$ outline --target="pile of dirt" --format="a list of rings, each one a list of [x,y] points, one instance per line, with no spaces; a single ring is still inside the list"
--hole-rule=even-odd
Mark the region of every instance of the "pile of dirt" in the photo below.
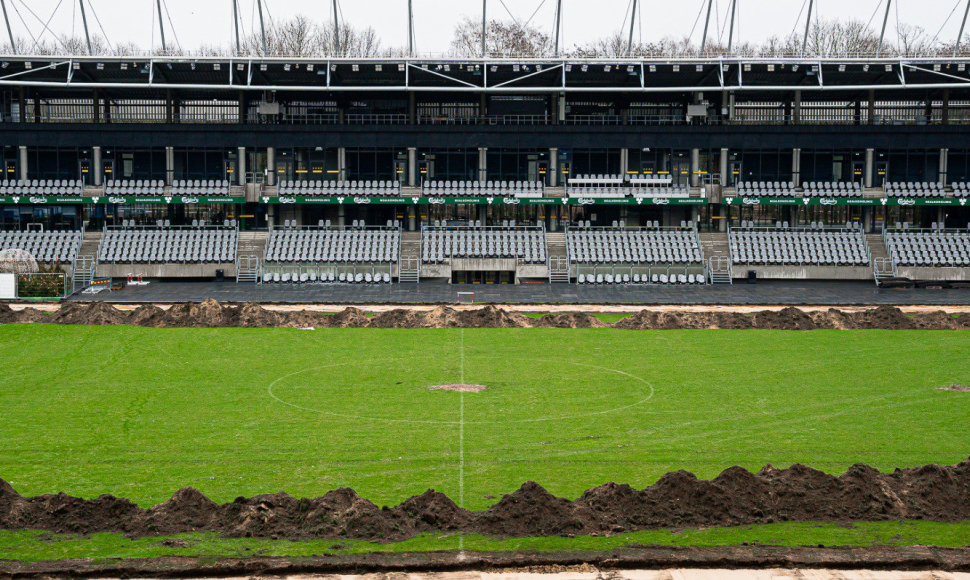
[[[380,507],[344,487],[314,499],[298,499],[284,493],[242,498],[220,506],[195,489],[185,487],[166,502],[144,510],[125,499],[104,495],[90,501],[61,494],[25,498],[0,479],[0,530],[44,530],[56,533],[89,533],[115,531],[138,537],[206,530],[233,537],[364,539],[374,541],[402,540],[424,532],[460,531],[501,537],[554,536],[612,533],[644,529],[743,525],[791,521],[846,522],[908,520],[955,522],[970,520],[970,459],[953,466],[927,466],[884,473],[859,463],[837,477],[799,464],[780,470],[768,465],[756,474],[734,466],[711,480],[700,480],[686,470],[669,473],[644,490],[612,483],[589,490],[573,501],[552,495],[535,482],[527,482],[483,512],[468,512],[444,495],[430,490],[395,507]]]
[[[611,325],[586,312],[548,314],[536,319],[492,306],[470,310],[456,310],[446,306],[439,306],[426,313],[410,309],[394,309],[368,317],[364,311],[351,307],[332,315],[309,311],[271,311],[255,303],[224,305],[210,298],[201,303],[179,303],[165,310],[153,305],[143,305],[132,311],[122,311],[106,303],[67,302],[51,315],[29,308],[17,311],[0,304],[0,324],[47,322],[57,324],[107,325],[125,324],[149,327],[174,328],[202,327],[287,328],[388,328],[403,329],[426,328],[611,328],[634,330],[717,329],[758,329],[799,331],[821,329],[914,329],[937,330],[970,329],[970,316],[954,317],[942,311],[907,315],[898,308],[889,306],[850,312],[834,309],[809,313],[794,307],[748,313],[715,311],[707,312],[687,312],[642,310]]]

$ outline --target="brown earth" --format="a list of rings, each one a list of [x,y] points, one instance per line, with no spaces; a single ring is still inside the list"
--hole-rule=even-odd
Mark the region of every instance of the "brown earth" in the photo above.
[[[706,311],[645,309],[611,324],[605,323],[586,311],[544,315],[538,319],[493,306],[474,309],[454,309],[443,305],[430,310],[397,308],[378,312],[372,318],[358,308],[350,307],[334,314],[326,314],[316,310],[268,309],[258,304],[225,305],[210,299],[200,303],[179,303],[165,309],[150,304],[131,309],[124,309],[100,302],[66,302],[58,308],[41,311],[32,308],[14,309],[0,303],[0,324],[37,323],[92,325],[128,325],[165,328],[198,327],[202,328],[223,327],[263,328],[268,327],[301,328],[611,328],[634,330],[695,329],[774,329],[789,330],[844,329],[924,329],[931,330],[970,329],[970,314],[953,315],[943,311],[923,310],[913,313],[906,313],[894,306],[880,306],[872,309],[826,310],[804,310],[792,307],[758,310],[749,312],[717,310]]]
[[[489,388],[483,385],[467,384],[445,384],[443,385],[437,385],[433,386],[428,390],[437,391],[442,391],[463,392],[474,393],[483,392]]]
[[[956,392],[970,392],[970,387],[961,385],[954,384],[945,387],[941,387],[937,390],[951,391]]]
[[[780,470],[769,465],[755,474],[734,466],[708,482],[684,471],[668,473],[643,491],[613,482],[587,491],[574,501],[556,497],[534,482],[528,482],[484,511],[472,512],[459,507],[448,496],[430,490],[395,507],[380,507],[345,488],[332,491],[319,498],[296,498],[284,493],[236,499],[220,506],[193,488],[183,488],[165,502],[145,510],[126,499],[105,495],[89,500],[61,494],[22,498],[10,485],[0,479],[0,529],[89,534],[110,531],[141,537],[206,530],[232,537],[362,539],[374,541],[397,541],[425,532],[458,531],[504,537],[593,535],[662,528],[732,526],[790,521],[844,522],[907,520],[954,522],[970,520],[970,459],[953,466],[927,466],[884,473],[859,463],[838,477],[800,465]]]

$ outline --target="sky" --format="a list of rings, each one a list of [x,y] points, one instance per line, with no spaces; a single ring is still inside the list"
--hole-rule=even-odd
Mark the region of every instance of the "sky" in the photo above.
[[[871,22],[874,29],[881,27],[886,1],[892,1],[887,37],[894,37],[897,21],[924,27],[929,36],[948,41],[956,38],[967,0],[814,0],[818,17],[826,19],[853,18]],[[229,45],[232,37],[232,0],[162,0],[169,45],[175,41],[186,50],[203,45]],[[133,42],[143,47],[160,46],[155,0],[85,0],[89,27],[95,35],[102,29],[112,43]],[[566,48],[587,43],[621,29],[628,35],[631,0],[563,0],[563,41]],[[698,43],[703,29],[705,0],[681,0],[673,4],[668,0],[640,0],[634,31],[635,40],[649,41],[668,36],[684,37],[692,33]],[[802,29],[808,0],[738,0],[736,41],[759,42],[772,35],[783,36]],[[428,56],[447,52],[455,24],[466,15],[481,20],[482,0],[413,0],[417,51]],[[58,34],[71,33],[83,35],[78,0],[5,0],[14,35],[26,37],[44,35],[44,23],[49,22],[49,29]],[[386,48],[407,45],[407,0],[338,0],[343,20],[359,27],[373,26]],[[557,0],[486,0],[489,17],[530,23],[551,34]],[[269,22],[303,14],[322,22],[330,21],[332,3],[328,0],[262,0]],[[714,0],[709,37],[725,39],[730,0]],[[258,29],[257,0],[239,0],[243,33]]]

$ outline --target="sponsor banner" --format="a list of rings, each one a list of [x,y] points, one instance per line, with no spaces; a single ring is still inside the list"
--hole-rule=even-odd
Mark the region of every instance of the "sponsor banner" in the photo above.
[[[374,197],[322,197],[260,197],[259,202],[269,204],[362,205],[456,205],[462,204],[471,205],[517,206],[546,205],[705,205],[709,202],[704,198],[528,198],[478,197],[394,197],[390,198]]]
[[[175,196],[153,197],[102,196],[96,197],[57,197],[35,196],[15,196],[11,197],[0,197],[0,204],[38,205],[43,204],[237,204],[246,202],[244,197],[185,197]]]
[[[944,206],[967,207],[970,203],[966,198],[821,198],[817,197],[799,198],[768,198],[746,197],[722,197],[723,205],[734,205],[738,206],[749,205],[782,206],[873,206]]]

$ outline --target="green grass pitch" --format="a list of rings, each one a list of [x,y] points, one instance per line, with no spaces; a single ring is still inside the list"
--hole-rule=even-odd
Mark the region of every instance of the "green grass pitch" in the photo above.
[[[178,488],[191,484],[221,503],[239,496],[279,491],[312,497],[345,485],[379,504],[393,505],[430,487],[446,493],[469,509],[483,509],[527,480],[535,480],[557,495],[574,498],[586,489],[612,480],[644,488],[668,470],[687,469],[706,479],[735,464],[751,469],[800,462],[837,474],[856,461],[882,468],[958,462],[970,454],[970,394],[936,390],[954,383],[970,384],[970,333],[899,331],[656,331],[515,329],[511,330],[346,330],[146,329],[126,327],[67,327],[35,325],[0,327],[0,475],[25,495],[62,491],[88,498],[109,492],[148,506],[165,500]],[[430,392],[431,385],[460,382],[487,385],[481,393]]]

